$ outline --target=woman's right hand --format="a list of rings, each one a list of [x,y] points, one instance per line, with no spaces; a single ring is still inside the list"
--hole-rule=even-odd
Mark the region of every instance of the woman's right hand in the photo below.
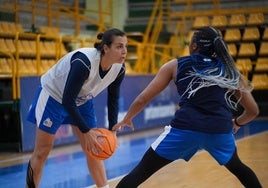
[[[127,126],[128,127],[132,129],[130,130],[134,130],[134,126],[132,122],[133,121],[129,121],[123,120],[122,121],[114,125],[112,129],[114,131],[120,131],[123,127]]]
[[[103,149],[102,145],[98,142],[98,137],[103,137],[107,136],[103,134],[98,131],[94,128],[95,129],[90,129],[90,131],[88,131],[88,132],[84,134],[85,139],[85,143],[86,149],[87,151],[91,151],[95,153],[99,153],[98,152],[103,150]]]

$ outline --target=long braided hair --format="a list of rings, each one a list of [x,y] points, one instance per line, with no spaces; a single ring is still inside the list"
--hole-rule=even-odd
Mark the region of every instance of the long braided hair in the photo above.
[[[191,73],[190,76],[194,76],[191,83],[187,88],[188,96],[189,97],[194,94],[198,90],[204,87],[208,87],[214,85],[218,85],[219,87],[226,88],[227,90],[225,97],[227,104],[233,109],[237,109],[238,103],[240,99],[237,101],[232,100],[232,96],[236,90],[244,91],[249,92],[252,90],[252,87],[247,79],[244,78],[239,71],[235,66],[234,60],[230,54],[228,49],[224,41],[217,30],[212,27],[202,27],[194,32],[192,39],[192,42],[197,44],[199,51],[199,53],[219,60],[220,65],[208,67],[209,68],[199,70],[194,68],[194,72]],[[193,84],[198,84],[197,88],[192,88]]]

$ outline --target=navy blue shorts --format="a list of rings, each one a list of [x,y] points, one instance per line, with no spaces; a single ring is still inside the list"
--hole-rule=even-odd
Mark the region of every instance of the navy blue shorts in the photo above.
[[[232,133],[226,134],[213,134],[181,129],[173,128],[170,126],[166,126],[164,131],[154,142],[151,146],[155,151],[160,156],[170,160],[184,159],[185,161],[189,161],[192,156],[198,151],[203,149],[209,152],[212,157],[221,165],[225,165],[231,158],[234,152],[236,147],[234,138]]]
[[[27,120],[35,124],[42,130],[46,132],[51,134],[55,134],[60,126],[66,124],[68,124],[76,126],[73,121],[64,108],[61,103],[58,102],[49,95],[46,91],[40,87],[39,87],[38,91],[34,100],[29,110]],[[88,128],[95,128],[96,126],[96,116],[95,116],[93,100],[89,100],[84,104],[80,106],[78,106],[79,111],[87,123]]]

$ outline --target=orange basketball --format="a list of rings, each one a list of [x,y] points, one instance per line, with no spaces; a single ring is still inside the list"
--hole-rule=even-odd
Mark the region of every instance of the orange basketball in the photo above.
[[[117,147],[117,138],[115,134],[111,131],[107,129],[103,128],[97,128],[98,131],[107,136],[105,138],[104,136],[98,137],[98,142],[102,145],[103,149],[102,151],[88,151],[88,154],[93,158],[99,160],[104,160],[112,156],[112,155],[115,151]]]

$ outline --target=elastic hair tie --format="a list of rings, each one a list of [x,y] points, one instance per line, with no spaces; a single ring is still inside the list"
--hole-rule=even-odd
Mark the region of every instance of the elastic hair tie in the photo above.
[[[215,37],[215,38],[213,42],[214,44],[218,39],[222,39],[220,38],[222,37],[219,36]]]

